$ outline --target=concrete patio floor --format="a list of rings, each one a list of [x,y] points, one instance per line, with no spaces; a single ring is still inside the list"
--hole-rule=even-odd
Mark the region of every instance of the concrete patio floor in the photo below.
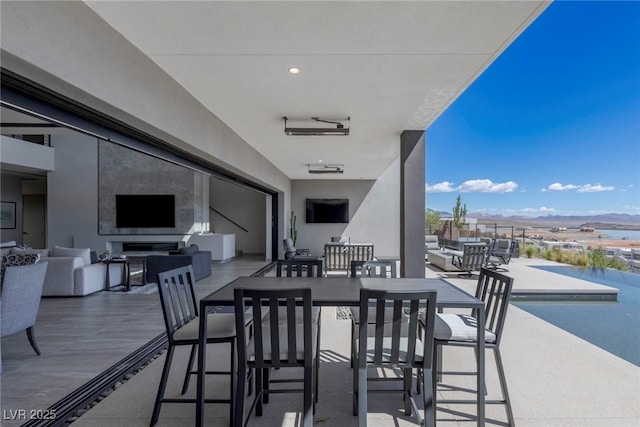
[[[640,368],[512,305],[509,310],[501,347],[516,424],[522,426],[640,426]],[[40,358],[31,354],[26,338],[21,333],[3,340],[2,408],[4,415],[7,409],[43,409],[64,395],[64,390],[78,386],[89,371],[100,372],[100,366],[86,367],[87,373],[79,374],[81,359],[89,357],[78,335],[75,344],[79,346],[77,364],[65,362],[62,349],[48,346],[62,346],[47,335],[54,331],[39,323],[37,332],[43,354]],[[338,319],[334,309],[323,309],[319,402],[314,419],[316,424],[330,426],[356,426],[357,417],[352,416],[352,375],[349,366],[349,321]],[[114,328],[101,328],[106,324],[120,330],[125,354],[148,334],[150,339],[158,330],[155,320],[161,322],[157,295],[135,297],[112,294],[64,301],[81,307],[85,322],[108,333]],[[72,424],[79,426],[148,426],[164,356],[162,355]],[[607,290],[599,285],[532,268],[529,265],[554,264],[548,260],[513,259],[506,274],[513,276],[516,290],[568,289],[578,291]],[[250,426],[299,426],[299,410],[303,399],[298,395],[274,395],[265,409],[264,417],[251,417]],[[401,395],[371,395],[367,419],[370,426],[394,426],[417,425],[416,418],[403,416]],[[475,426],[475,405],[438,405],[437,426]],[[92,311],[86,306],[89,300],[116,306],[135,299],[138,309],[127,308],[137,314],[123,321],[116,316],[91,323]],[[193,426],[194,406],[189,404],[165,404],[158,426]],[[439,387],[438,397],[473,399],[474,377],[444,377],[444,386]],[[447,347],[444,351],[444,369],[472,370],[475,364],[472,350]],[[201,297],[230,280],[231,276],[245,274],[256,265],[239,268],[228,263],[228,273],[198,282],[198,293]],[[470,292],[474,290],[477,277],[461,278],[454,273],[440,271],[427,264],[425,270],[426,277],[441,277]],[[223,426],[228,424],[228,411],[226,405],[206,405],[206,425]],[[490,350],[487,354],[487,387],[489,399],[500,397],[493,356]],[[168,390],[176,395],[186,361],[186,352],[179,352]],[[492,405],[487,408],[487,425],[506,425],[504,407]],[[212,378],[207,383],[208,395],[218,396],[225,393],[224,379]],[[226,357],[220,348],[211,347],[211,364],[224,364]],[[40,314],[50,322],[64,321],[65,315],[45,310]],[[3,417],[2,425],[13,426],[23,424]],[[116,345],[117,337],[109,335],[109,344]],[[60,357],[53,365],[47,362],[56,355]],[[70,305],[67,312],[78,313]],[[58,385],[51,376],[61,379]],[[101,341],[94,337],[93,346]]]

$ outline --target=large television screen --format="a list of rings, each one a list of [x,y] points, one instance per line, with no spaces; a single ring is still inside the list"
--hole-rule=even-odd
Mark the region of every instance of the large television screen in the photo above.
[[[349,223],[349,199],[306,199],[306,223]]]
[[[127,194],[125,195],[116,195],[116,228],[171,228],[175,227],[175,195],[135,195]]]

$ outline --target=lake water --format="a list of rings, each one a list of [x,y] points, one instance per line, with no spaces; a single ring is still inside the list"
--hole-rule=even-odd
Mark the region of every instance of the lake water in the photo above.
[[[640,367],[640,274],[625,272],[609,269],[602,270],[580,269],[569,266],[537,266],[532,267],[617,288],[619,292],[617,302],[574,302],[568,303],[530,302],[513,302],[514,305],[591,343]]]

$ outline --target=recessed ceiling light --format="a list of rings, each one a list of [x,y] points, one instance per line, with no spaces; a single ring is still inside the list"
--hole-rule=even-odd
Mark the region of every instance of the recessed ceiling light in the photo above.
[[[300,69],[299,69],[295,67],[292,67],[288,69],[289,73],[294,74],[298,74],[300,73]]]
[[[324,161],[321,159],[317,161],[319,162],[317,163],[321,163]]]

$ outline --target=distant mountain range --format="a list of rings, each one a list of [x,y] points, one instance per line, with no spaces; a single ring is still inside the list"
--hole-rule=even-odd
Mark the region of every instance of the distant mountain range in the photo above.
[[[479,223],[489,223],[507,226],[512,225],[545,226],[586,227],[599,228],[611,228],[640,229],[640,215],[636,215],[611,213],[596,215],[551,215],[534,217],[518,216],[492,215],[484,213],[473,212],[467,214],[467,218],[477,218]],[[451,212],[446,212],[438,211],[442,219],[453,217]]]

